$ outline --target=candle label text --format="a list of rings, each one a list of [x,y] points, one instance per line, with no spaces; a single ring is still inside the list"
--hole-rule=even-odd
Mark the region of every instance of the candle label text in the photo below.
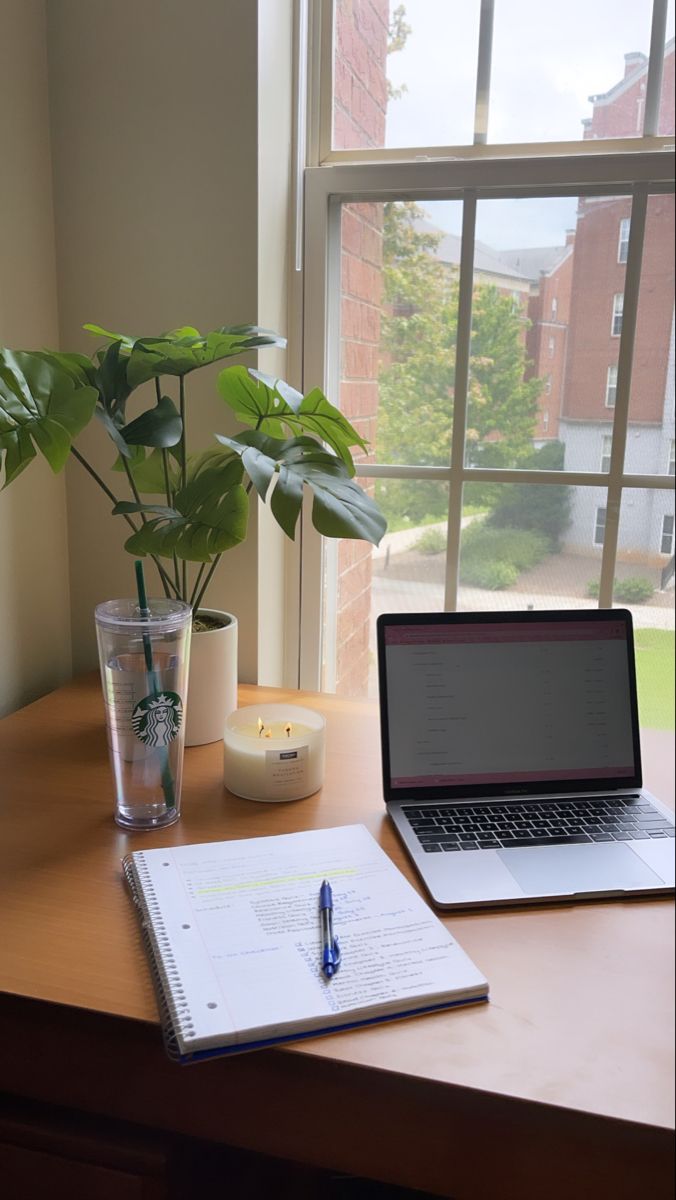
[[[305,782],[307,774],[307,764],[308,746],[304,745],[287,751],[274,750],[266,751],[266,784],[270,792],[286,792],[292,784],[302,786]]]

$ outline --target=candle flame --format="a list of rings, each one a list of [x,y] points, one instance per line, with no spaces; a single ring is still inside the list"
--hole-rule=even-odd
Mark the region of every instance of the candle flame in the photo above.
[[[259,738],[262,734],[264,729],[264,724],[261,718],[259,717],[257,722],[258,728],[258,732]]]
[[[268,730],[265,731],[265,737],[267,738],[271,738],[272,736],[272,731],[268,729]]]
[[[290,737],[292,732],[292,725],[288,721],[284,728],[287,737]]]

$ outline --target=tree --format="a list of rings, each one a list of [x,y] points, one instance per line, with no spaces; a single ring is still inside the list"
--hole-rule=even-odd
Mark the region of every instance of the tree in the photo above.
[[[384,205],[383,277],[385,310],[382,323],[383,365],[380,376],[379,449],[384,461],[448,466],[451,448],[458,299],[458,279],[455,270],[435,255],[443,234],[425,227],[422,210],[416,204],[395,202]],[[472,462],[515,467],[531,452],[540,380],[525,381],[524,319],[510,296],[502,295],[497,288],[480,285],[474,288],[470,387],[467,440]],[[380,486],[378,496],[391,519],[405,515],[418,520],[427,515],[443,518],[447,509],[447,487],[442,483],[428,485],[422,492],[419,484],[399,484],[396,489]]]
[[[543,485],[527,484],[506,486],[500,489],[500,495],[493,511],[486,520],[486,525],[498,528],[513,528],[544,533],[548,537],[552,551],[559,549],[560,536],[570,523],[571,487],[567,485]],[[539,449],[533,451],[522,465],[533,470],[562,470],[564,466],[565,447],[562,442],[554,441],[546,444]]]

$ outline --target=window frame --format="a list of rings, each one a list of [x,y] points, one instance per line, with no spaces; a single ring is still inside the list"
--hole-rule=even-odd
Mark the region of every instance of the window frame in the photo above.
[[[608,516],[608,511],[607,506],[597,506],[595,508],[594,529],[592,543],[594,547],[603,547],[605,543],[605,534],[607,526]]]
[[[675,523],[674,514],[663,514],[660,537],[660,553],[668,557],[674,556],[674,543]],[[665,529],[667,522],[671,522],[671,528],[668,530]],[[666,538],[668,540],[667,549],[664,548]]]
[[[624,473],[632,358],[642,250],[648,195],[674,191],[673,159],[666,152],[674,139],[655,137],[662,62],[667,0],[655,0],[644,137],[519,146],[474,144],[457,147],[434,147],[387,150],[338,151],[331,148],[332,90],[332,0],[309,0],[309,58],[307,162],[301,194],[304,218],[302,257],[303,304],[302,308],[303,380],[323,387],[330,398],[339,395],[340,205],[346,203],[444,199],[464,201],[453,447],[447,468],[369,462],[357,465],[357,478],[443,479],[450,485],[444,608],[456,608],[463,483],[484,482],[593,486],[604,490],[606,513],[598,606],[611,607],[621,500],[626,488],[664,489],[674,485],[667,475]],[[466,466],[464,440],[471,323],[471,287],[477,202],[485,198],[540,197],[581,194],[630,197],[632,205],[613,422],[614,432],[609,472],[496,470]],[[322,588],[335,563],[335,543],[323,542],[311,526],[306,505],[302,525],[303,547],[296,627],[301,631],[297,686],[317,689],[322,686]],[[482,0],[482,9],[492,9],[492,0]],[[662,43],[658,46],[660,19],[662,23]]]
[[[600,467],[601,472],[605,474],[609,473],[612,454],[612,442],[613,440],[612,433],[608,434],[603,433],[601,436],[601,444]]]

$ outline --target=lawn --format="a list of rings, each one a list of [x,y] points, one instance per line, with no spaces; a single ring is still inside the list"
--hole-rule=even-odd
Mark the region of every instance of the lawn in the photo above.
[[[635,629],[635,641],[640,725],[645,727],[674,730],[675,724],[674,689],[674,662],[675,636],[673,631],[653,629]]]

